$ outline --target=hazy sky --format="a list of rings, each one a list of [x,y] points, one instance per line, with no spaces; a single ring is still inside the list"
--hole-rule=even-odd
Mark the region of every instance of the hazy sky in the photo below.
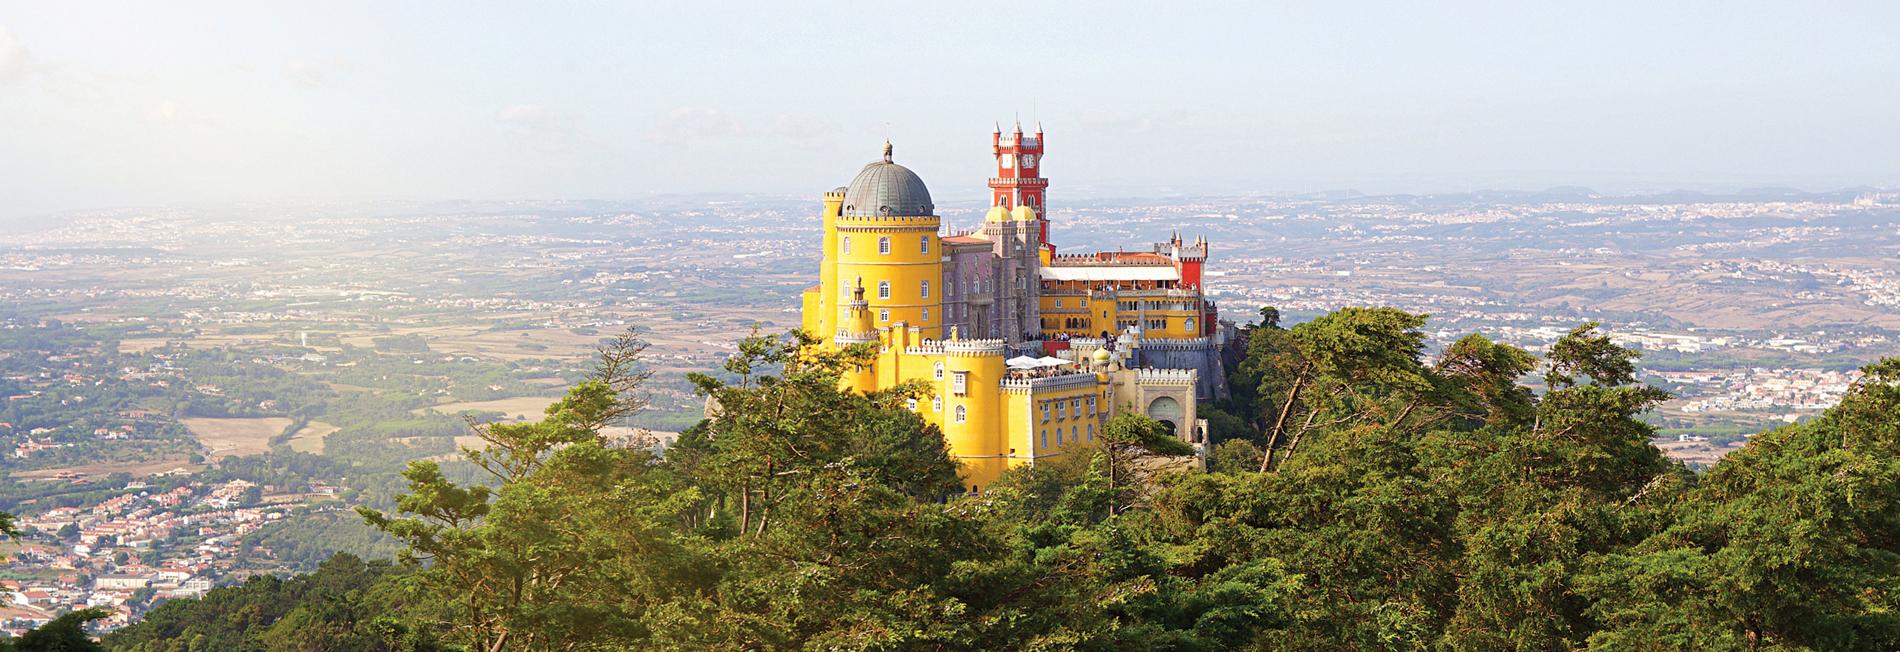
[[[1052,202],[1071,196],[1315,190],[1439,191],[1574,184],[1621,190],[1780,184],[1816,189],[1900,181],[1900,2],[1785,2],[1239,3],[1214,9],[1168,8],[1173,3],[823,3],[526,3],[514,8],[409,2],[82,3],[0,1],[0,219],[69,209],[182,202],[265,199],[627,198],[662,192],[818,193],[847,181],[887,137],[942,201],[981,200],[993,122],[1040,119],[1048,131]]]

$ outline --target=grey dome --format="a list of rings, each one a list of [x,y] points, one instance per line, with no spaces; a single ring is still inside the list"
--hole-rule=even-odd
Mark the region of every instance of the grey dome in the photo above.
[[[883,160],[866,165],[846,188],[842,212],[845,216],[868,217],[893,216],[913,217],[934,215],[934,204],[923,180],[908,168],[892,162],[889,145],[887,142]]]

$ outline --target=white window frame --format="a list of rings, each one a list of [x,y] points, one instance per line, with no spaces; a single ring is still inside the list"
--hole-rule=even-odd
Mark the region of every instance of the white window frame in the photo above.
[[[879,322],[890,322],[890,311],[887,309],[880,309],[879,314]]]
[[[952,383],[952,390],[954,394],[960,396],[967,395],[968,391],[968,372],[962,371],[953,372]]]
[[[851,254],[851,239],[848,235],[841,238],[841,254]]]
[[[934,364],[934,378],[937,380],[942,380],[945,376],[945,365],[941,361]]]
[[[878,285],[877,294],[877,298],[887,300],[892,298],[892,292],[891,283],[888,281],[880,281]]]
[[[967,412],[966,407],[962,405],[959,405],[954,407],[954,421],[957,423],[964,423],[967,419]]]
[[[891,245],[889,237],[880,237],[878,247],[880,255],[889,255],[891,252]]]
[[[930,253],[930,242],[931,236],[926,235],[920,237],[920,253],[926,254]]]
[[[930,282],[928,279],[920,281],[920,293],[921,297],[926,299],[930,297]]]
[[[933,411],[940,413],[943,411],[943,399],[939,396],[933,396],[932,401],[932,407]]]

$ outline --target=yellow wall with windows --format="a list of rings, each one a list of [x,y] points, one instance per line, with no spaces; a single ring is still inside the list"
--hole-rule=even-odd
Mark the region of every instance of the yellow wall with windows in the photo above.
[[[1089,384],[1027,394],[1025,408],[1027,418],[1023,423],[1024,432],[1016,440],[1024,443],[1021,449],[1033,458],[1043,458],[1071,453],[1076,447],[1093,444],[1093,437],[1098,437],[1110,407],[1100,399],[1107,383],[1099,381]],[[1090,415],[1090,398],[1095,399],[1095,413]]]
[[[1066,332],[1076,336],[1099,337],[1102,331],[1116,332],[1112,318],[1104,320],[1101,310],[1096,309],[1096,303],[1085,294],[1045,294],[1040,295],[1039,306],[1043,322],[1041,331],[1045,338],[1052,338],[1058,334]],[[1080,319],[1079,326],[1071,327],[1067,324],[1069,319]]]
[[[937,234],[939,221],[937,217],[842,218],[837,219],[835,257],[835,277],[834,300],[845,296],[849,289],[861,280],[877,326],[881,328],[900,322],[920,328],[928,339],[941,337],[942,319],[942,265],[941,243]]]

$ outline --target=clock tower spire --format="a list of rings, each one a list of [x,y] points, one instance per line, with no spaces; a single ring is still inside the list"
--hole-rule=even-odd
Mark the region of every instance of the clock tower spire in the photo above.
[[[1040,166],[1045,144],[1040,123],[1032,135],[1025,135],[1018,121],[1011,134],[1003,134],[999,126],[992,136],[992,151],[997,163],[996,174],[988,181],[992,192],[992,206],[1012,210],[1018,206],[1027,207],[1035,212],[1041,242],[1048,248],[1048,225],[1044,200],[1048,181],[1040,175]]]

